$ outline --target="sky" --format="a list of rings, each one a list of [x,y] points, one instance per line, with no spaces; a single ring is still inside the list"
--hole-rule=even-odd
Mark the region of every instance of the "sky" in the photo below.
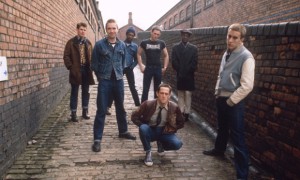
[[[152,25],[162,16],[167,12],[175,5],[181,0],[99,0],[99,8],[101,12],[103,20],[103,24],[105,25],[106,21],[111,18],[115,19],[117,21],[119,28],[123,27],[123,26],[128,24],[129,12],[133,12],[132,13],[133,24],[144,30],[148,29]]]

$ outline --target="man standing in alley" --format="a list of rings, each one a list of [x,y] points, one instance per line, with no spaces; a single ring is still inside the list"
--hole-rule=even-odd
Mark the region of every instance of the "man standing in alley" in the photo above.
[[[185,121],[188,121],[191,107],[192,97],[192,91],[195,90],[194,73],[196,71],[197,67],[197,62],[198,58],[197,51],[197,47],[189,42],[189,40],[192,34],[192,32],[188,30],[181,30],[181,42],[178,43],[173,46],[172,51],[171,60],[172,58],[172,65],[173,69],[177,72],[177,83],[178,103],[179,107],[185,118]]]
[[[92,145],[92,149],[95,153],[101,151],[101,141],[102,139],[107,109],[109,102],[109,98],[112,97],[115,103],[116,115],[119,133],[119,138],[122,138],[134,140],[137,138],[128,132],[128,128],[125,109],[124,108],[124,89],[123,74],[123,70],[125,66],[126,48],[125,43],[121,41],[117,38],[118,28],[116,21],[113,19],[109,19],[106,23],[105,29],[106,27],[107,36],[96,43],[93,51],[92,58],[92,69],[95,73],[98,81],[97,108],[96,116],[94,123],[94,144]]]
[[[88,115],[89,93],[89,85],[95,84],[90,66],[91,64],[92,49],[92,45],[90,41],[86,37],[87,23],[78,23],[76,28],[77,32],[77,36],[70,39],[67,43],[64,50],[64,55],[63,57],[65,66],[69,71],[69,81],[71,85],[70,105],[71,113],[71,121],[76,122],[78,121],[76,113],[77,109],[79,85],[81,85],[82,101],[82,117],[85,119],[91,119]]]
[[[126,68],[124,69],[124,73],[126,76],[131,93],[135,104],[135,106],[140,106],[140,102],[139,98],[135,85],[135,79],[133,70],[134,68],[137,64],[137,51],[138,47],[136,43],[133,42],[133,40],[136,34],[135,30],[133,27],[129,27],[126,32],[126,38],[124,42],[125,42],[127,52],[126,55]]]
[[[249,167],[248,166],[249,157],[248,150],[246,145],[244,131],[245,131],[244,124],[244,117],[245,99],[252,90],[254,85],[255,63],[254,57],[249,50],[244,47],[243,43],[246,33],[246,28],[240,24],[233,24],[228,28],[227,39],[227,50],[224,54],[221,61],[218,78],[215,90],[217,110],[218,127],[217,136],[213,150],[202,151],[205,155],[216,156],[223,156],[224,154],[229,137],[231,138],[234,148],[234,159],[237,175],[237,179],[246,180],[248,176]]]
[[[142,103],[139,109],[138,109],[132,113],[131,119],[135,125],[139,126],[139,132],[141,141],[143,145],[144,150],[146,151],[146,155],[144,161],[145,165],[152,166],[153,164],[151,152],[151,142],[157,141],[157,150],[159,155],[163,155],[164,150],[179,150],[182,146],[182,142],[175,134],[178,129],[184,128],[184,119],[181,112],[179,108],[175,103],[170,101],[171,93],[172,89],[170,85],[166,84],[161,84],[156,91],[157,99],[153,100],[148,100]]]
[[[168,66],[169,60],[169,58],[165,42],[157,38],[159,38],[161,34],[161,28],[158,26],[154,26],[151,30],[150,38],[142,41],[139,46],[138,51],[137,57],[139,66],[142,73],[144,73],[143,82],[143,90],[142,95],[141,102],[143,102],[148,99],[149,88],[150,88],[152,78],[153,78],[154,86],[154,95],[156,98],[156,92],[162,80],[162,74],[164,74]],[[142,59],[142,53],[145,52],[146,60],[146,66],[144,66]],[[161,59],[160,61],[161,53],[163,53],[163,67],[161,64]]]

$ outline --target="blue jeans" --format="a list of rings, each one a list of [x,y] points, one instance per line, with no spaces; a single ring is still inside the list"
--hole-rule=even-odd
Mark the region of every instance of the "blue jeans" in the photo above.
[[[220,97],[216,100],[217,107],[218,125],[217,137],[215,143],[215,147],[216,151],[225,152],[229,136],[234,146],[234,158],[235,166],[237,173],[237,179],[247,179],[249,167],[248,168],[249,159],[249,155],[246,143],[245,142],[245,138],[244,131],[245,133],[244,124],[244,109],[245,105],[244,100],[232,107],[228,106],[226,102],[228,98]]]
[[[81,93],[82,99],[82,108],[84,109],[88,109],[89,99],[90,95],[89,94],[89,90],[88,77],[88,73],[86,69],[87,68],[82,67],[81,69],[82,77]],[[81,85],[75,84],[71,84],[71,88],[70,103],[70,107],[71,111],[76,111],[77,109],[78,102],[78,98],[79,86]]]
[[[112,97],[115,103],[116,115],[119,133],[122,134],[122,133],[126,133],[128,129],[127,123],[126,114],[124,107],[124,84],[123,79],[119,80],[111,80],[101,79],[98,84],[97,106],[97,110],[95,119],[94,124],[94,140],[102,140],[102,137],[104,128],[106,113],[109,102],[110,97]]]
[[[144,73],[143,82],[143,90],[142,95],[141,102],[148,100],[148,95],[151,83],[152,78],[153,76],[154,86],[154,96],[156,99],[156,92],[158,88],[158,87],[161,83],[162,77],[162,70],[160,66],[146,66]]]
[[[150,127],[150,126],[146,124],[142,124],[139,128],[139,133],[141,141],[143,145],[145,151],[147,151],[151,150],[151,142],[155,141],[159,141],[162,143],[164,150],[179,150],[182,146],[183,144],[181,140],[177,138],[178,137],[174,134],[163,134],[163,127]]]
[[[135,104],[135,106],[140,106],[140,103],[138,93],[135,87],[135,79],[133,69],[131,69],[128,67],[124,69],[124,73],[126,76],[130,90]],[[113,98],[111,96],[109,102],[108,107],[111,108],[113,102]]]

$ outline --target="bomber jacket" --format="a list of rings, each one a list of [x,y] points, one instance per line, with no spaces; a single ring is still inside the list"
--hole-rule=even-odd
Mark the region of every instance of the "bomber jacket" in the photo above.
[[[254,84],[255,66],[255,62],[254,58],[250,52],[242,45],[235,49],[230,56],[227,63],[225,57],[227,54],[227,52],[224,53],[220,66],[218,79],[216,84],[216,88],[215,95],[219,97],[229,97],[231,107],[232,106],[239,103],[242,100],[252,91]]]
[[[91,67],[93,71],[94,71],[96,75],[98,80],[103,79],[110,79],[112,70],[114,70],[116,77],[117,80],[123,79],[123,71],[125,67],[125,62],[126,48],[124,42],[123,42],[118,39],[117,40],[114,47],[109,43],[107,38],[105,37],[96,43],[92,54],[92,60]]]
[[[168,105],[168,109],[166,123],[163,132],[165,134],[169,134],[176,133],[178,129],[180,129],[184,127],[184,118],[178,106],[173,102],[169,101]],[[157,100],[156,99],[154,100],[150,100],[146,101],[141,104],[140,108],[133,112],[131,116],[131,119],[135,125],[139,126],[143,124],[148,124],[152,116],[155,112],[157,104]]]

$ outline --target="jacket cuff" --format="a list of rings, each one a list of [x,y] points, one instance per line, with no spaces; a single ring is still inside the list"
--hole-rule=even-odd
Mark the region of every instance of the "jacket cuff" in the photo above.
[[[226,100],[227,105],[231,106],[231,107],[235,105],[233,101],[229,98]]]

